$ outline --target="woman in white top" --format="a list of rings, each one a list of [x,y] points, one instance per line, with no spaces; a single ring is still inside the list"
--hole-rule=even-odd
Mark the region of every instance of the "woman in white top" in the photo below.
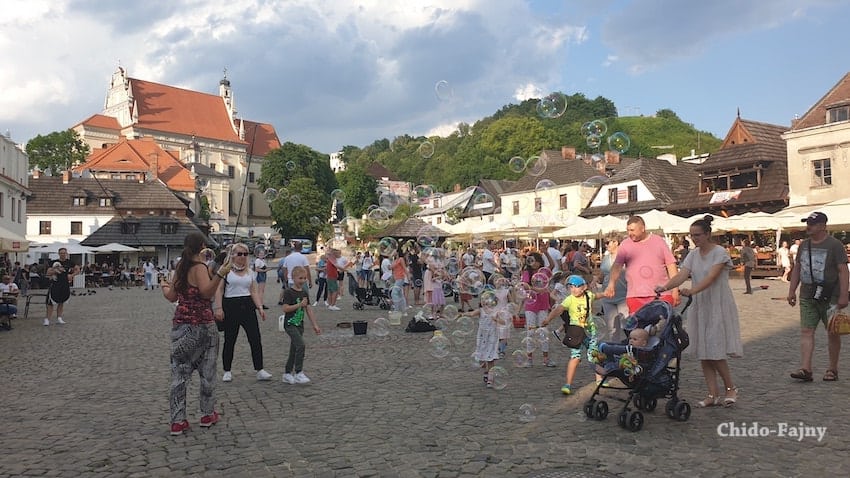
[[[252,358],[257,380],[270,380],[272,375],[263,369],[263,354],[257,312],[264,321],[265,313],[262,307],[262,302],[253,273],[248,267],[249,250],[246,245],[239,243],[233,246],[231,252],[231,269],[216,291],[214,312],[216,321],[222,321],[225,336],[222,357],[224,373],[221,381],[229,383],[232,379],[231,368],[235,346],[240,326],[244,329],[251,349]]]
[[[260,299],[260,303],[262,304],[267,278],[267,264],[265,260],[265,248],[260,249],[258,246],[256,253],[256,258],[253,265],[253,268],[255,272],[255,277],[257,288],[258,296]],[[268,306],[262,305],[261,308],[267,310]]]

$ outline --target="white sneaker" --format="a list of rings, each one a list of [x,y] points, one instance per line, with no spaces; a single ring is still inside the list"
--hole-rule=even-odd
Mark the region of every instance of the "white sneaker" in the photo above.
[[[300,372],[295,375],[294,379],[295,379],[296,383],[302,384],[309,383],[310,379],[302,372]]]
[[[329,307],[329,305],[327,301],[324,301],[324,306]]]
[[[283,382],[290,384],[295,384],[296,380],[295,376],[290,373],[285,373],[283,376]]]
[[[274,376],[263,369],[262,369],[258,371],[257,372],[257,380],[262,381],[267,381],[269,380]]]
[[[63,317],[57,317],[57,323],[59,324],[63,324],[67,323],[61,318]]]
[[[317,300],[315,303],[314,301],[311,305],[312,307],[316,307],[318,304]]]
[[[232,375],[230,371],[225,371],[222,378],[222,382],[231,382],[232,380]]]
[[[328,306],[328,309],[334,311],[338,311],[342,310],[338,307],[334,305],[330,306]]]
[[[45,326],[49,326],[50,324],[50,322],[48,318],[45,318],[43,321],[43,325]]]

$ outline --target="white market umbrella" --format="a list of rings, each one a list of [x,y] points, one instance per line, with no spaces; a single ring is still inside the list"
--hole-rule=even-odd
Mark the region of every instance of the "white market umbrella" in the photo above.
[[[119,243],[110,243],[105,245],[99,246],[92,249],[92,252],[98,253],[131,252],[138,252],[139,249],[129,246],[124,245]]]

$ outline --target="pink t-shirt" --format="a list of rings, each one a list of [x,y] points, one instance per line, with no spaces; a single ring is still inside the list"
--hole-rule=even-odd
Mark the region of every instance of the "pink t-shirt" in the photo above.
[[[549,293],[538,293],[534,301],[526,300],[525,305],[525,310],[535,312],[548,311],[550,306]],[[521,281],[528,284],[531,284],[531,276],[527,270],[522,272]],[[540,268],[536,273],[543,273],[549,278],[551,278],[552,274],[548,268]]]
[[[624,266],[627,282],[627,297],[655,297],[654,288],[659,285],[664,285],[668,280],[667,265],[676,263],[670,249],[661,237],[651,234],[644,241],[635,242],[630,239],[624,240],[618,249],[615,263]]]

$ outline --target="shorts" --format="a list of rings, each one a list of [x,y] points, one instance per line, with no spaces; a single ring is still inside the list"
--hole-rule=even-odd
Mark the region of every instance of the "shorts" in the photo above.
[[[585,337],[580,348],[576,349],[571,349],[570,356],[571,359],[577,359],[581,360],[582,356],[582,348],[585,350],[588,360],[592,362],[591,351],[598,348],[597,343],[597,336],[588,336]]]
[[[256,282],[259,283],[265,283],[267,280],[267,272],[257,272],[256,275]]]
[[[526,329],[542,327],[541,323],[545,320],[548,315],[548,311],[545,310],[541,311],[525,311]]]
[[[807,328],[816,329],[821,321],[826,329],[828,322],[828,316],[827,311],[831,304],[829,301],[824,301],[812,299],[803,299],[801,298],[799,302],[800,312],[800,320],[801,328]]]
[[[367,281],[368,280],[370,271],[366,270],[359,270],[361,271],[357,271],[357,277],[361,280]]]
[[[326,279],[327,283],[327,291],[330,293],[338,292],[339,290],[339,283],[337,279],[333,279],[330,278]]]
[[[650,302],[655,300],[655,297],[627,297],[626,301],[630,315],[636,312],[644,305]],[[663,295],[659,299],[672,305],[673,305],[673,299],[672,295]]]

